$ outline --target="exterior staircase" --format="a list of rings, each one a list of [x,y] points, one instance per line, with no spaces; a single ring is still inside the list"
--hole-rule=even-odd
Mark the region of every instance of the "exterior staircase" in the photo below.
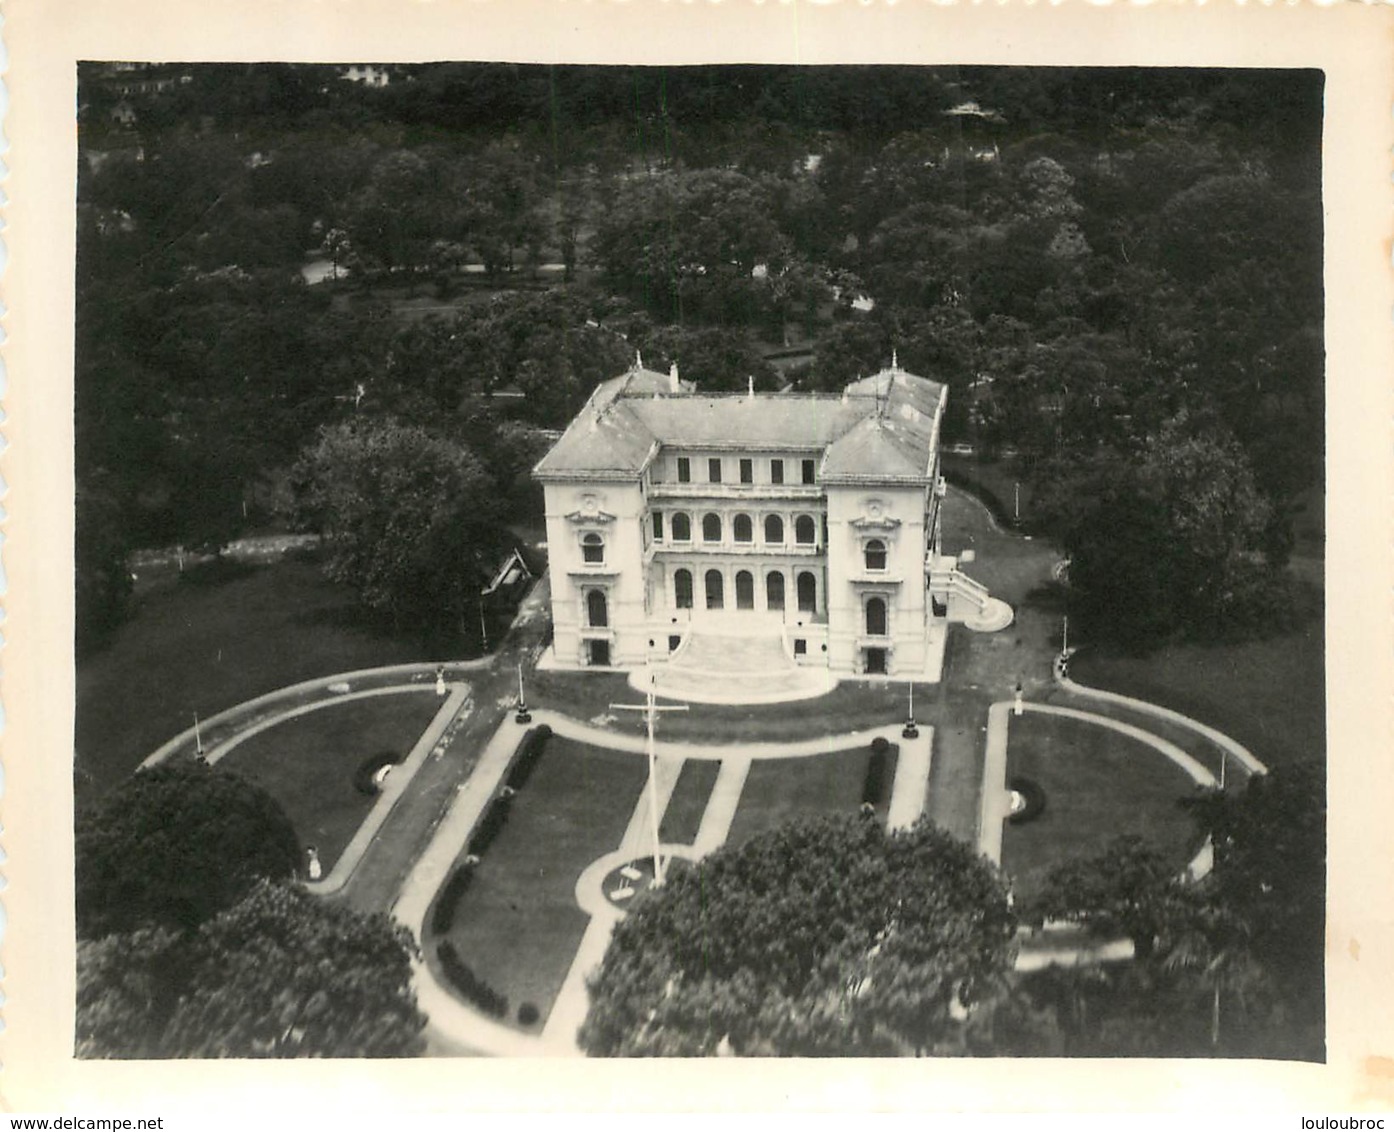
[[[1008,604],[991,596],[985,586],[971,578],[958,568],[954,558],[942,558],[930,568],[929,587],[933,599],[948,607],[948,620],[963,623],[966,627],[978,632],[996,632],[1012,624],[1014,613]]]
[[[781,624],[752,619],[732,624],[693,623],[682,644],[669,661],[652,667],[654,693],[667,698],[706,703],[746,704],[785,702],[825,695],[837,682],[825,669],[797,665],[789,649]],[[648,673],[642,670],[630,675],[631,684],[638,690],[645,689]]]

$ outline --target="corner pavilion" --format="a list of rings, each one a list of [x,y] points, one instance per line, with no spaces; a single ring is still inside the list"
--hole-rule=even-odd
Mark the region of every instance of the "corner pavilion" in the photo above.
[[[665,375],[645,368],[638,357],[629,371],[600,385],[533,474],[544,488],[554,633],[548,667],[634,669],[683,666],[769,677],[796,668],[826,675],[824,690],[839,677],[881,675],[910,680],[938,679],[946,623],[956,620],[987,631],[1010,624],[1012,613],[941,552],[941,504],[946,491],[939,464],[939,438],[948,389],[896,366],[848,385],[841,394],[700,394],[674,370]]]

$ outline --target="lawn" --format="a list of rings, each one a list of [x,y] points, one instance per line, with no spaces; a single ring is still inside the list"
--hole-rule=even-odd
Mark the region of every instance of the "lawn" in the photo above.
[[[509,817],[486,852],[460,902],[450,936],[461,957],[483,981],[508,997],[510,1021],[524,1002],[536,1004],[543,1024],[572,963],[589,918],[575,903],[575,885],[582,871],[599,857],[618,848],[648,775],[646,760],[636,755],[591,747],[553,736],[527,784],[514,797]]]
[[[1174,645],[1142,657],[1121,656],[1086,648],[1071,661],[1071,676],[1082,683],[1147,700],[1179,711],[1221,730],[1249,748],[1259,760],[1276,769],[1299,762],[1324,764],[1325,744],[1324,646],[1322,621],[1315,619],[1298,631],[1264,640],[1228,645]]]
[[[1044,789],[1047,806],[1037,819],[1018,825],[1008,822],[1004,831],[1002,864],[1019,896],[1033,896],[1050,870],[1066,861],[1094,856],[1120,835],[1138,835],[1171,856],[1179,871],[1197,848],[1198,828],[1176,801],[1195,792],[1191,778],[1152,747],[1105,728],[1075,719],[1029,714],[1010,720],[1007,775],[1029,777]]]
[[[781,742],[807,739],[903,722],[906,710],[905,685],[845,680],[825,696],[783,704],[731,705],[690,704],[687,712],[665,714],[659,722],[657,733],[659,740],[708,743]],[[645,726],[639,713],[610,713],[610,703],[641,703],[641,697],[622,674],[591,672],[536,672],[528,689],[529,701],[584,721],[610,715],[607,726],[618,732],[642,734]]]
[[[128,775],[159,745],[192,725],[195,711],[202,718],[286,685],[338,672],[425,659],[416,639],[375,634],[358,623],[351,591],[325,581],[315,561],[290,557],[274,565],[249,568],[222,581],[185,581],[149,592],[106,647],[82,660],[77,667],[76,724],[76,782],[79,799],[103,793]]]
[[[856,813],[861,805],[870,754],[869,747],[800,758],[757,760],[752,764],[726,841],[726,845],[737,846],[757,834],[798,818],[829,814],[851,815]],[[883,803],[876,808],[883,822],[895,771],[894,756],[888,759]]]
[[[660,840],[665,843],[680,844],[693,844],[721,767],[720,761],[708,759],[688,759],[684,762],[660,823]]]
[[[355,770],[368,758],[389,750],[404,760],[444,704],[431,690],[373,696],[330,704],[273,726],[237,745],[218,764],[260,785],[276,799],[288,815],[302,844],[314,844],[327,874],[377,801],[377,796],[358,792],[353,783]]]

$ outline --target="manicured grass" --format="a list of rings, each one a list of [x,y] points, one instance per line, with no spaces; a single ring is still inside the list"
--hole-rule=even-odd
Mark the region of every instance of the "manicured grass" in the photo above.
[[[1114,838],[1137,834],[1169,855],[1180,870],[1198,846],[1198,828],[1177,802],[1196,790],[1188,775],[1152,747],[1111,730],[1079,720],[1028,713],[1010,721],[1007,777],[1027,776],[1043,788],[1047,799],[1043,814],[1021,825],[1005,824],[1002,867],[1012,878],[1017,896],[1032,897],[1052,868],[1067,861],[1098,855]]]
[[[509,817],[477,867],[471,883],[460,902],[450,936],[463,960],[488,984],[509,997],[509,1021],[523,1002],[535,1003],[544,1024],[572,962],[589,918],[575,903],[574,889],[581,872],[597,858],[618,848],[646,780],[647,760],[633,754],[599,749],[554,736],[525,787],[514,797]]]
[[[372,756],[389,750],[403,760],[444,705],[432,689],[372,696],[331,704],[272,726],[233,748],[218,764],[260,785],[278,801],[288,815],[302,844],[315,846],[327,874],[378,799],[376,795],[365,795],[356,789],[352,780],[359,765]]]
[[[800,758],[758,760],[752,764],[726,841],[728,846],[737,846],[755,835],[797,818],[828,814],[854,814],[860,808],[870,753],[869,746],[857,749]],[[888,778],[894,780],[894,758],[888,760]],[[886,809],[878,806],[878,813],[883,821]]]
[[[666,843],[691,844],[695,839],[721,766],[719,761],[707,759],[688,759],[684,763],[660,823],[660,840]]]
[[[1264,640],[1231,645],[1175,645],[1141,658],[1113,655],[1100,650],[1084,649],[1071,661],[1071,676],[1082,683],[1147,700],[1177,710],[1221,730],[1244,745],[1273,770],[1300,762],[1325,763],[1325,717],[1323,627],[1316,619],[1296,632]]]
[[[861,681],[844,681],[825,696],[783,704],[739,705],[690,704],[688,712],[664,714],[657,728],[660,740],[715,743],[784,742],[903,722],[906,708],[905,686]],[[642,734],[645,726],[639,713],[611,713],[609,704],[642,702],[623,674],[588,672],[537,672],[532,678],[528,692],[530,701],[587,722],[607,716],[606,725],[618,732]]]
[[[79,799],[101,793],[129,775],[159,745],[192,725],[195,711],[202,718],[286,685],[343,671],[426,659],[416,639],[380,635],[363,628],[355,615],[353,596],[346,588],[325,581],[315,561],[290,557],[274,565],[253,568],[224,582],[179,583],[149,592],[108,646],[83,660],[77,668],[76,724],[77,788]]]

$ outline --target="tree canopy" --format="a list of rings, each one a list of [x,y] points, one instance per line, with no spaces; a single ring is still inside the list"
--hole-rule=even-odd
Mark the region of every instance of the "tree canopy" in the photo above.
[[[875,820],[822,818],[792,823],[683,867],[676,863],[664,888],[647,893],[618,927],[591,989],[592,1005],[580,1037],[591,1055],[711,1055],[727,1048],[741,1055],[862,1055],[960,1053],[983,1047],[983,1028],[1013,963],[1015,923],[999,876],[968,847],[927,823],[887,835]]]
[[[292,474],[296,491],[295,516],[299,526],[322,533],[328,548],[327,569],[331,577],[355,587],[364,606],[388,616],[397,627],[454,630],[460,628],[507,543],[491,478],[476,456],[465,446],[416,426],[364,418],[325,428],[299,459]]]
[[[92,939],[153,925],[189,932],[239,900],[262,878],[283,879],[294,876],[302,855],[294,829],[275,800],[261,788],[233,774],[183,760],[142,770],[78,818],[76,830],[76,908],[78,937]]]
[[[1039,1004],[1053,1006],[1070,1053],[1187,1056],[1206,1050],[1230,1055],[1320,1058],[1322,1049],[1325,895],[1324,790],[1314,773],[1296,768],[1251,778],[1242,792],[1209,794],[1189,802],[1215,845],[1215,870],[1200,882],[1186,882],[1159,852],[1135,838],[1122,839],[1095,858],[1072,862],[1053,871],[1031,909],[1032,916],[1079,923],[1101,939],[1126,935],[1134,944],[1135,961],[1098,970],[1089,982],[1053,977],[1027,979],[1023,992]]]
[[[161,928],[144,928],[78,945],[77,1054],[86,1057],[390,1057],[419,1055],[425,1018],[416,1007],[411,982],[412,937],[384,915],[366,916],[345,907],[328,905],[302,891],[264,881],[189,937]]]

